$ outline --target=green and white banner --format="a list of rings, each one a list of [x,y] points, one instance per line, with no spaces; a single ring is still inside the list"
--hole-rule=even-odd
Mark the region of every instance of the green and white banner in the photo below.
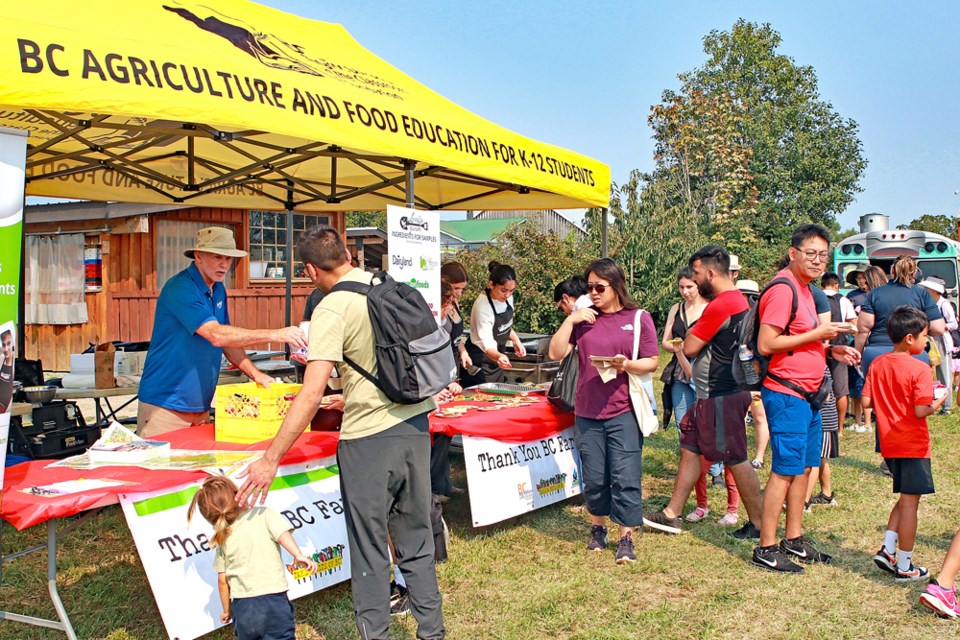
[[[2,485],[9,431],[13,390],[13,365],[17,347],[17,332],[18,290],[20,279],[26,145],[28,135],[24,131],[0,128],[0,350],[0,432],[0,487]]]
[[[190,640],[222,626],[220,619],[221,610],[216,573],[213,568],[214,550],[211,546],[212,528],[197,511],[189,525],[186,517],[189,504],[199,486],[199,482],[177,489],[135,494],[119,494],[122,508],[169,637]],[[281,467],[264,505],[281,513],[290,523],[294,539],[306,555],[312,555],[318,566],[315,574],[294,565],[286,550],[280,551],[287,572],[288,597],[292,600],[349,579],[349,554],[339,480],[339,471],[333,456],[325,459]]]

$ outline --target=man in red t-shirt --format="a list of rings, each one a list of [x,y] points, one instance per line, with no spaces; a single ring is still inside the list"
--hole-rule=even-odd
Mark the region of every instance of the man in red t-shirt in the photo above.
[[[854,330],[848,323],[820,323],[809,283],[821,275],[829,258],[829,232],[821,225],[805,224],[796,229],[792,235],[788,266],[775,276],[784,282],[774,283],[760,298],[757,320],[759,324],[757,347],[761,354],[770,357],[768,372],[761,390],[761,397],[768,417],[772,458],[771,473],[764,492],[760,544],[754,550],[752,561],[754,565],[776,572],[802,573],[804,569],[793,561],[830,563],[831,557],[816,549],[802,537],[801,523],[809,469],[819,465],[823,434],[819,409],[814,410],[809,401],[817,392],[823,382],[826,363],[824,341]],[[852,365],[859,362],[859,353],[850,346],[833,346],[831,356]],[[777,546],[776,533],[784,500],[787,506],[785,537]],[[794,297],[797,301],[796,313],[791,319]]]
[[[884,544],[874,557],[877,566],[893,575],[897,581],[916,581],[927,575],[926,567],[912,565],[912,557],[917,528],[917,512],[921,495],[935,493],[930,462],[931,446],[926,417],[938,411],[949,395],[949,389],[935,400],[930,367],[912,357],[923,352],[927,343],[929,320],[926,314],[910,305],[895,308],[887,320],[886,331],[894,345],[893,351],[877,358],[870,366],[861,399],[865,408],[876,408],[881,452],[893,476],[893,491],[901,496],[890,512],[884,538]]]
[[[670,502],[663,510],[643,517],[645,526],[664,533],[677,534],[682,532],[681,512],[702,471],[701,456],[711,461],[723,461],[732,473],[747,510],[749,521],[732,534],[737,538],[746,539],[759,537],[760,508],[759,485],[755,469],[748,462],[745,428],[745,417],[752,400],[750,392],[742,390],[733,378],[732,361],[736,354],[740,323],[750,306],[729,275],[730,258],[725,249],[716,245],[707,245],[690,257],[689,263],[701,294],[711,300],[696,323],[690,328],[682,345],[682,351],[688,358],[695,358],[692,377],[697,393],[697,400],[680,424],[680,463]]]

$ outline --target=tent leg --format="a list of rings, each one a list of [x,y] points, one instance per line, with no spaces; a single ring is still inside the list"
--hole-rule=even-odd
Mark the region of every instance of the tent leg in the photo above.
[[[416,164],[414,161],[404,161],[404,166],[406,170],[406,205],[408,208],[413,209],[415,204],[414,193],[414,171]]]
[[[286,257],[285,280],[285,326],[292,326],[292,274],[294,262],[293,259],[293,194],[292,190],[288,190],[287,194],[286,213]],[[289,359],[290,351],[289,345],[285,345],[286,358]]]
[[[601,246],[602,258],[608,257],[608,226],[607,209],[602,207],[601,212]]]

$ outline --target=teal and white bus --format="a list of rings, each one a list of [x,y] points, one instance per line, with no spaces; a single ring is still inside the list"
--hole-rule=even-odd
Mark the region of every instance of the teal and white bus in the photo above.
[[[960,276],[958,269],[958,255],[960,251],[960,242],[936,233],[917,230],[890,230],[888,216],[879,214],[868,214],[861,217],[860,224],[861,233],[849,237],[836,244],[834,251],[834,268],[840,277],[843,294],[851,290],[845,278],[857,265],[868,264],[879,266],[887,275],[897,256],[906,255],[916,259],[923,276],[938,276],[945,280],[948,298],[956,304],[958,297],[958,283]]]

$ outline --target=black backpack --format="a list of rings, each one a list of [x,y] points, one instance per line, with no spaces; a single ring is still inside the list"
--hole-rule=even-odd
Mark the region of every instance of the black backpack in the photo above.
[[[740,321],[738,329],[738,339],[732,358],[732,371],[734,379],[743,390],[756,391],[760,390],[763,380],[769,375],[768,370],[770,358],[761,354],[757,347],[758,333],[760,324],[758,320],[760,301],[765,293],[777,284],[786,284],[790,287],[792,294],[791,313],[784,334],[789,335],[791,326],[796,317],[799,302],[797,289],[791,280],[784,278],[776,278],[766,285],[750,308]],[[746,346],[753,355],[752,360],[743,360],[738,356],[741,346]],[[747,368],[753,368],[752,374]],[[757,382],[752,382],[754,376]],[[783,383],[777,376],[777,381]]]
[[[344,355],[344,361],[381,390],[391,401],[402,404],[413,404],[429,398],[442,390],[455,379],[457,370],[450,344],[449,334],[438,325],[421,294],[405,283],[394,281],[385,271],[377,271],[370,285],[351,281],[339,282],[329,292],[348,291],[365,295],[374,334],[377,372],[375,376]]]

